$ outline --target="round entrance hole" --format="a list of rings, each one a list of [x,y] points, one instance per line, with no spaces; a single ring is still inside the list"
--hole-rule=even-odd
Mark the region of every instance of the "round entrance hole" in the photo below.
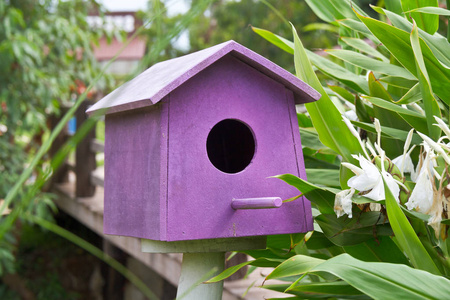
[[[211,130],[207,138],[207,151],[208,157],[212,164],[218,169],[226,173],[237,173],[245,169],[250,164],[255,152],[255,140],[251,129],[244,123],[234,119],[225,119],[216,124]]]

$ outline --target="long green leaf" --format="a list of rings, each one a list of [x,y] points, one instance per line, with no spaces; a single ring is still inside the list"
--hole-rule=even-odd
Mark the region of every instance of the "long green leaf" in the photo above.
[[[343,247],[345,252],[349,254],[353,257],[360,260],[367,261],[376,262],[399,263],[406,265],[409,265],[409,262],[405,256],[392,239],[388,236],[377,236],[372,239],[366,241],[362,243],[356,245]]]
[[[450,44],[446,38],[437,33],[433,35],[431,35],[419,28],[419,36],[424,39],[437,59],[441,62],[446,66],[450,66]],[[404,17],[386,10],[384,11],[394,26],[407,32],[411,32],[412,30],[413,24]]]
[[[392,234],[392,232],[388,223],[384,224],[379,212],[367,212],[365,213],[359,214],[353,218],[349,218],[345,217],[337,218],[335,214],[322,214],[316,217],[315,220],[319,225],[329,240],[338,246],[347,246],[354,245],[373,239],[375,235],[388,236]]]
[[[342,117],[328,96],[314,72],[305,50],[298,36],[294,27],[293,28],[294,40],[294,59],[297,76],[322,94],[322,98],[314,103],[310,103],[305,105],[310,115],[316,129],[323,144],[329,147],[341,155],[347,161],[355,161],[351,155],[357,153],[362,153],[362,149],[356,137],[352,135],[349,129],[343,121]]]
[[[326,53],[359,67],[363,68],[367,70],[377,72],[382,74],[405,78],[406,79],[413,80],[417,79],[409,71],[401,67],[385,62],[370,58],[362,54],[353,51],[347,50],[336,50],[326,50]]]
[[[344,17],[334,6],[330,0],[305,0],[308,5],[313,11],[317,17],[328,23],[334,23],[336,19],[337,20],[345,18]]]
[[[411,17],[415,20],[418,26],[422,29],[431,34],[434,34],[438,30],[439,24],[439,17],[436,15],[425,14],[420,12],[412,12],[419,8],[432,6],[438,8],[438,0],[402,0],[402,8],[405,13],[410,13]]]
[[[248,265],[250,265],[258,267],[275,267],[277,266],[284,261],[283,259],[265,258],[257,258],[259,259],[244,262],[226,269],[218,275],[205,282],[208,283],[212,283],[220,281],[225,279],[229,277],[238,271],[242,268]]]
[[[408,131],[401,130],[384,126],[381,126],[382,131],[381,134],[384,138],[385,137],[396,139],[403,141],[406,141],[406,139],[408,135]],[[355,121],[352,121],[352,125],[353,124],[367,131],[374,133],[376,133],[376,129],[372,123],[367,123]],[[422,141],[422,140],[419,135],[413,133],[412,144],[419,145]]]
[[[415,61],[411,59],[415,56],[410,41],[410,35],[409,33],[377,20],[370,18],[359,16],[362,21],[369,29],[384,45],[397,60],[407,69],[413,74],[418,74]],[[448,104],[450,104],[450,95],[448,92],[448,86],[450,86],[450,69],[437,60],[433,53],[423,40],[420,40],[420,46],[422,51],[424,62],[429,74],[431,85],[433,90],[442,100]]]
[[[428,132],[427,121],[425,117],[418,113],[409,109],[404,108],[399,105],[393,103],[376,97],[365,96],[367,97],[362,97],[374,105],[378,106],[396,113],[412,126],[412,127],[418,131],[426,134]]]
[[[389,59],[387,58],[366,42],[363,40],[358,38],[342,37],[341,36],[341,40],[345,42],[348,45],[362,52],[372,56],[380,59],[384,62],[385,62],[389,63]]]
[[[420,91],[420,87],[418,83],[412,87],[409,91],[404,94],[402,98],[397,101],[396,100],[396,104],[400,104],[398,105],[405,104],[409,104],[417,102],[421,100],[422,100],[422,95]]]
[[[305,49],[306,52],[311,62],[316,67],[324,74],[341,82],[351,88],[362,93],[368,93],[368,88],[367,83],[364,77],[353,73],[333,62],[315,53]],[[260,28],[252,27],[253,31],[271,43],[283,50],[294,55],[294,43],[269,31]]]
[[[423,59],[417,28],[418,27],[414,26],[411,35],[411,43],[416,63],[417,74],[419,79],[419,85],[423,100],[426,116],[428,130],[428,134],[432,139],[436,140],[440,137],[441,129],[438,127],[433,125],[435,122],[434,116],[441,118],[441,114],[439,106],[434,96],[430,85],[428,73]]]
[[[282,292],[286,291],[286,289],[290,288],[286,293],[292,294],[298,296],[294,299],[327,299],[331,298],[346,299],[372,299],[369,297],[364,295],[358,290],[353,287],[347,283],[343,281],[337,281],[333,282],[321,282],[301,283],[292,288],[291,289],[289,284],[266,285],[262,286],[266,289]]]
[[[386,199],[386,207],[387,213],[392,229],[393,230],[399,246],[408,257],[414,267],[435,274],[440,275],[440,271],[436,266],[434,262],[420,241],[411,225],[399,206],[386,183],[384,182]]]
[[[266,280],[285,277],[289,276],[298,275],[305,273],[324,262],[324,260],[308,256],[301,255],[297,255],[285,261],[272,271],[266,278]]]
[[[309,200],[315,204],[321,213],[326,214],[334,214],[334,202],[335,194],[330,191],[320,188],[302,179],[290,174],[286,174],[282,175],[273,176],[284,181],[288,184],[295,187]]]
[[[415,12],[419,12],[428,14],[432,14],[446,16],[450,16],[450,10],[444,8],[436,7],[422,7],[414,9],[404,12],[406,13]]]
[[[314,267],[313,272],[320,271],[332,274],[340,278],[372,298],[377,299],[437,299],[435,300],[447,299],[450,292],[450,281],[442,276],[437,276],[427,272],[399,264],[372,262],[364,262],[351,257],[347,254],[342,254]]]

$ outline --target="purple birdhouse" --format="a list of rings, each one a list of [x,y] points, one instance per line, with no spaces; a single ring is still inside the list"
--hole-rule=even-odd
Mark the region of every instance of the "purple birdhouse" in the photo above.
[[[164,241],[174,241],[269,235],[305,232],[313,229],[310,202],[302,197],[286,204],[281,201],[300,194],[298,190],[271,176],[287,173],[306,179],[295,105],[315,101],[321,95],[294,75],[232,40],[195,53],[156,64],[108,95],[89,109],[88,114],[104,109],[106,116],[104,233]]]

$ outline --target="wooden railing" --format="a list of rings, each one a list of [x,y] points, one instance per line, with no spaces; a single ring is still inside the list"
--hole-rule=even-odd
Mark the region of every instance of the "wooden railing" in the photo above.
[[[71,171],[75,174],[75,193],[76,197],[92,197],[95,193],[97,186],[104,187],[104,177],[93,171],[97,168],[96,158],[96,154],[104,152],[104,143],[95,137],[95,128],[88,132],[81,142],[77,146],[75,150],[75,162],[70,162],[66,160],[53,176],[53,183],[64,183],[68,181],[68,172]],[[51,157],[67,142],[71,135],[68,129],[68,124],[66,127],[55,140],[50,150]],[[92,103],[91,101],[84,101],[77,110],[74,117],[76,121],[76,127],[77,131],[81,127],[83,123],[88,117],[85,112]],[[49,121],[50,130],[54,128],[60,120],[60,117],[50,116]],[[61,110],[61,116],[70,108],[70,104],[63,104]]]

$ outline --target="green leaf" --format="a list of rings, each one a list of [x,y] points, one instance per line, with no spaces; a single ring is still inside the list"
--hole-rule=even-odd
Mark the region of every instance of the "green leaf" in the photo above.
[[[302,179],[290,174],[286,174],[282,175],[273,176],[284,181],[288,184],[296,188],[309,200],[316,205],[320,212],[324,214],[334,214],[334,204],[335,194],[332,192],[318,187]]]
[[[414,269],[405,265],[397,264],[374,262],[364,262],[351,257],[347,254],[343,254],[327,260],[323,263],[316,266],[311,272],[317,271],[330,273],[340,278],[356,288],[365,294],[375,299],[447,299],[450,292],[450,281],[442,276],[437,276],[421,270]]]
[[[260,258],[251,261],[247,261],[231,267],[225,270],[221,273],[205,282],[206,283],[212,283],[216,282],[221,281],[229,277],[238,271],[242,268],[248,265],[250,265],[258,267],[275,267],[279,265],[280,263],[284,261],[283,259],[265,258]]]
[[[409,13],[415,21],[420,28],[433,35],[438,29],[439,25],[439,17],[436,15],[425,14],[418,12]],[[438,0],[401,0],[403,10],[406,13],[410,12],[418,8],[425,7],[433,6],[434,7],[438,7]]]
[[[306,173],[308,180],[309,181],[315,184],[333,187],[337,187],[337,189],[340,185],[339,180],[339,175],[340,173],[338,169],[314,169],[306,168]]]
[[[342,20],[338,20],[338,24],[346,27],[352,30],[363,34],[377,45],[382,45],[380,41],[375,37],[365,25],[361,22],[350,19],[344,19]]]
[[[362,15],[367,16],[367,14],[361,9],[352,1],[351,0],[347,1],[337,0],[331,0],[332,5],[342,14],[345,18],[350,19],[358,20],[354,12],[355,11]]]
[[[396,139],[403,141],[407,141],[406,140],[408,133],[408,131],[401,130],[384,126],[381,126],[382,131],[381,133],[382,137],[386,137]],[[352,123],[353,124],[367,131],[374,133],[376,133],[376,129],[372,123],[366,123],[355,121],[351,121]],[[423,142],[419,135],[413,133],[412,144],[418,145]]]
[[[409,109],[404,108],[399,105],[393,103],[380,98],[367,96],[366,97],[362,97],[374,105],[388,110],[397,114],[405,120],[409,124],[418,131],[426,134],[428,131],[426,118],[422,115],[416,112]]]
[[[378,81],[383,82],[396,87],[411,89],[416,83],[417,85],[417,80],[408,80],[404,78],[392,76],[387,76],[383,77],[380,77]]]
[[[418,83],[412,87],[409,91],[404,94],[402,98],[395,102],[397,104],[407,104],[414,103],[418,101],[422,100],[422,95],[421,93],[419,84]]]
[[[298,123],[300,128],[311,128],[313,127],[311,119],[304,114],[300,113],[297,113],[297,117]]]
[[[410,35],[409,33],[399,29],[380,21],[360,16],[359,17],[370,30],[384,45],[401,64],[413,74],[418,74],[415,61],[413,60],[414,54],[410,41]],[[446,103],[450,105],[450,95],[448,92],[448,86],[450,86],[450,69],[439,62],[433,54],[433,53],[423,40],[420,39],[420,46],[422,51],[424,63],[428,71],[433,91]]]
[[[294,60],[297,76],[319,92],[322,95],[321,99],[313,103],[309,103],[305,105],[316,129],[319,135],[321,142],[341,155],[344,160],[352,162],[356,160],[351,155],[357,153],[362,153],[362,149],[356,137],[352,135],[349,129],[343,121],[339,112],[328,96],[314,72],[305,50],[298,36],[294,27],[292,26],[295,46]]]
[[[331,2],[330,0],[306,0],[306,2],[311,9],[312,9],[316,16],[320,18],[322,20],[328,23],[332,23],[339,19],[343,19],[344,17],[334,6]]]
[[[280,278],[289,276],[298,275],[305,273],[324,262],[324,260],[308,256],[301,255],[297,255],[291,258],[290,258],[282,263],[269,274],[266,278],[266,280]]]
[[[342,38],[340,39],[348,45],[362,52],[372,56],[380,59],[384,62],[389,63],[389,59],[379,52],[365,41],[363,39],[346,37],[340,37]]]
[[[425,64],[423,58],[417,28],[418,27],[414,26],[411,35],[411,43],[414,54],[419,81],[419,85],[423,100],[425,110],[428,129],[428,134],[432,139],[436,140],[440,137],[441,129],[438,127],[433,125],[435,122],[434,116],[439,116],[437,117],[442,118],[439,106],[434,96],[430,85],[429,78]]]
[[[355,245],[372,239],[377,235],[384,235],[388,236],[392,234],[389,224],[382,224],[383,218],[380,214],[380,212],[368,212],[364,213],[358,213],[358,215],[353,218],[349,218],[345,216],[338,219],[335,214],[322,214],[316,217],[315,220],[319,225],[329,240],[338,246],[344,246]]]
[[[300,132],[302,144],[302,147],[307,147],[313,149],[318,150],[326,148],[321,142],[316,131],[305,129],[299,128]]]
[[[409,265],[408,261],[404,254],[400,251],[398,247],[392,239],[388,236],[377,236],[372,239],[370,239],[362,243],[356,245],[344,247],[345,252],[349,254],[353,257],[360,260],[367,261],[378,262],[399,263]]]
[[[401,249],[408,257],[414,267],[435,274],[440,275],[440,272],[429,255],[425,248],[420,241],[411,225],[399,206],[386,183],[384,183],[386,200],[386,209],[389,220],[399,246]]]
[[[419,28],[419,35],[427,44],[431,50],[438,60],[448,67],[450,66],[450,44],[445,37],[438,34],[431,35]],[[410,32],[412,31],[413,24],[405,18],[401,16],[388,11],[386,11],[386,14],[394,26],[405,31]]]
[[[287,52],[291,54],[294,54],[293,46],[289,45],[278,36],[267,30],[262,29],[255,27],[251,26],[252,30],[259,35],[274,45]]]
[[[333,85],[329,85],[329,88],[334,92],[340,96],[345,100],[353,104],[355,99],[355,95],[350,92],[346,89],[340,86]]]
[[[368,93],[368,87],[366,79],[362,76],[358,75],[327,59],[313,52],[306,50],[309,59],[313,64],[318,69],[323,73],[330,77],[335,79],[346,85],[352,89],[361,93]]]
[[[414,9],[407,11],[404,13],[419,12],[429,14],[441,15],[444,16],[450,16],[450,10],[438,7],[422,7]]]
[[[358,290],[353,287],[347,283],[343,281],[336,281],[334,282],[320,282],[302,283],[298,284],[294,287],[289,289],[286,293],[295,295],[300,298],[293,298],[296,299],[313,299],[317,298],[324,299],[334,298],[343,299],[372,299],[369,297],[364,295]],[[287,284],[278,284],[276,285],[264,285],[263,287],[266,289],[272,290],[280,292],[284,292],[291,286]]]
[[[385,62],[374,59],[353,51],[347,50],[326,50],[326,53],[359,67],[372,71],[391,76],[402,77],[406,79],[412,80],[417,79],[409,71],[401,67]]]
[[[385,7],[386,5],[387,10],[391,11],[397,14],[402,14],[403,12],[403,10],[401,4],[401,0],[390,0],[385,2]]]

